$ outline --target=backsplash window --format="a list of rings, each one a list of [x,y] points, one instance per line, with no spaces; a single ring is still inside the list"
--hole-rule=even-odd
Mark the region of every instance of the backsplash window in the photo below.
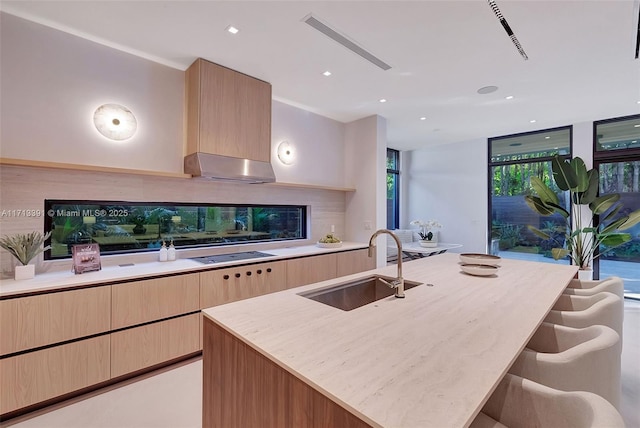
[[[163,240],[168,246],[172,241],[176,248],[193,248],[205,246],[230,245],[242,243],[306,239],[306,207],[302,206],[163,203],[93,201],[45,200],[45,231],[51,230],[50,249],[45,254],[45,260],[71,258],[71,247],[76,244],[98,243],[102,255],[152,251],[161,247]]]

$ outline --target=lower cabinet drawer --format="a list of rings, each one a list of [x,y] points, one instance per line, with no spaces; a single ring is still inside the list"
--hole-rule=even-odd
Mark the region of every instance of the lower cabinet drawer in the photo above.
[[[110,335],[105,335],[19,355],[0,360],[0,413],[6,413],[105,381],[110,379],[110,370],[109,349]]]
[[[111,334],[111,377],[113,378],[164,362],[200,350],[200,313],[175,318],[116,332]]]

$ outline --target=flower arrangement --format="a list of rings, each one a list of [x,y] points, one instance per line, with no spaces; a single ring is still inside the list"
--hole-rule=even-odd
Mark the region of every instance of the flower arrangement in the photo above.
[[[434,220],[423,221],[421,220],[415,220],[410,222],[411,225],[416,225],[420,227],[419,235],[421,240],[431,241],[434,237],[433,230],[441,228],[442,226],[440,223]]]

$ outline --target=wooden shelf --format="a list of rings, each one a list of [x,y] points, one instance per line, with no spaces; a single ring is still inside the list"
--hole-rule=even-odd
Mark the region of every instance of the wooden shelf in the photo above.
[[[354,192],[357,190],[354,188],[347,188],[327,186],[322,185],[304,184],[292,183],[276,182],[274,183],[268,183],[265,185],[273,186],[295,188],[311,189],[322,190],[338,191],[349,192]]]
[[[81,171],[100,172],[126,174],[130,174],[177,178],[192,178],[191,174],[176,173],[156,171],[109,167],[63,163],[31,160],[6,158],[0,158],[0,165],[7,165],[33,167],[48,168],[74,170]]]
[[[191,179],[192,175],[188,174],[146,170],[129,169],[125,168],[106,167],[93,165],[86,165],[52,162],[22,159],[4,158],[0,158],[0,165],[6,165],[32,167],[60,169],[83,171],[141,175],[187,179]],[[291,183],[276,182],[274,183],[267,183],[267,185],[280,187],[324,190],[350,192],[355,192],[356,188],[346,188],[320,185]]]

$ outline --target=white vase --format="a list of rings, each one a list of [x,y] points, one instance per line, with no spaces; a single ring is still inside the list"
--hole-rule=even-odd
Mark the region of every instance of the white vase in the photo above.
[[[35,265],[15,265],[15,271],[14,276],[15,280],[22,280],[31,279],[35,277]]]
[[[593,270],[590,268],[586,269],[579,269],[578,272],[578,279],[581,280],[592,280],[593,276]]]

